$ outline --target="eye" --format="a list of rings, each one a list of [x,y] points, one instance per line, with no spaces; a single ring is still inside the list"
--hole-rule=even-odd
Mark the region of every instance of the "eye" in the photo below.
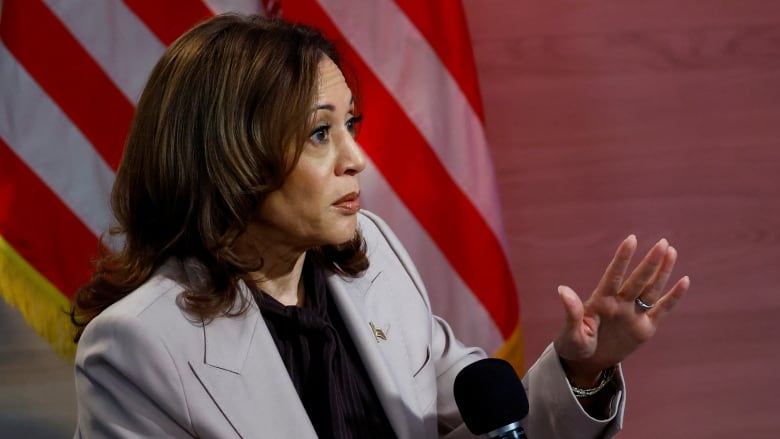
[[[354,139],[360,131],[360,126],[363,119],[362,115],[358,116],[355,116],[348,119],[345,125],[347,129]]]
[[[320,145],[327,144],[329,140],[329,135],[330,125],[321,125],[314,129],[310,135],[310,140],[315,143]]]

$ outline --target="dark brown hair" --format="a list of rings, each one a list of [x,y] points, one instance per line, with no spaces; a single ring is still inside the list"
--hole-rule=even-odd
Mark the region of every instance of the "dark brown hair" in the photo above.
[[[315,98],[319,60],[325,55],[340,65],[334,46],[318,32],[308,27],[260,17],[225,14],[203,22],[175,41],[155,66],[140,99],[112,191],[112,209],[119,225],[109,233],[124,237],[124,246],[118,252],[106,252],[97,261],[92,280],[77,291],[71,316],[80,336],[85,326],[107,307],[139,287],[169,258],[197,263],[207,276],[204,285],[186,285],[178,303],[191,315],[207,321],[217,316],[243,313],[249,304],[237,292],[237,283],[242,278],[252,288],[249,273],[261,267],[262,261],[241,259],[233,247],[236,240],[268,194],[281,186],[298,159],[309,132],[311,108]],[[363,239],[358,232],[352,241],[339,246],[327,246],[310,251],[313,261],[320,266],[351,277],[368,268]],[[236,300],[244,300],[232,314]]]

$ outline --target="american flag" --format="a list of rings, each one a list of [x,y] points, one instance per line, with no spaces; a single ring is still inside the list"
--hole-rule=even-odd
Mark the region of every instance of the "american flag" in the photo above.
[[[361,180],[363,205],[383,217],[400,237],[414,259],[430,293],[434,312],[448,320],[464,343],[481,346],[523,367],[518,297],[507,258],[500,211],[469,35],[462,4],[456,0],[265,0],[170,0],[158,3],[145,0],[3,0],[0,18],[0,292],[55,349],[67,356],[74,351],[66,308],[76,289],[88,279],[100,238],[112,223],[108,198],[136,102],[148,75],[167,45],[197,22],[220,12],[235,11],[272,15],[318,27],[338,45],[358,81],[366,121],[358,139],[371,161]]]

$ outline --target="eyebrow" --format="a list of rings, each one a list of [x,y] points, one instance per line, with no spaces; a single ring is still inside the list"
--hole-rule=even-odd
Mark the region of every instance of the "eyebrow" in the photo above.
[[[335,107],[333,105],[327,104],[322,104],[324,105],[319,105],[317,106],[313,109],[314,111],[315,112],[319,110],[324,110],[335,111]]]
[[[318,105],[313,109],[313,113],[319,110],[327,110],[332,112],[335,111],[335,106],[330,104],[320,104],[322,105]],[[352,107],[354,103],[354,94],[350,99],[349,105]]]

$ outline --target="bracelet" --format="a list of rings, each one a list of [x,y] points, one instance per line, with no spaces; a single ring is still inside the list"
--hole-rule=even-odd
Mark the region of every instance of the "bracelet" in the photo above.
[[[600,381],[598,385],[592,388],[587,389],[583,389],[576,387],[569,382],[572,391],[575,397],[580,398],[590,397],[594,395],[600,391],[608,384],[612,381],[615,375],[616,367],[615,366],[601,371],[600,376]]]

